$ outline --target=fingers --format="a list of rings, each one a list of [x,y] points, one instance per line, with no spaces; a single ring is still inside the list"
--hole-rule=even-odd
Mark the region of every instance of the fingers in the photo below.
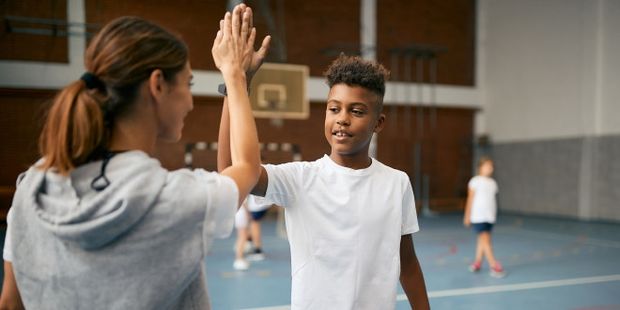
[[[231,37],[232,33],[232,20],[231,22],[232,17],[230,12],[226,12],[224,19],[223,36],[224,39]]]
[[[241,28],[241,15],[239,14],[243,14],[241,9],[241,5],[237,5],[233,10],[232,15],[232,37],[235,42],[239,41],[240,32]]]
[[[247,7],[246,10],[250,12],[250,16],[248,28],[251,29],[253,28],[253,13],[250,7]]]
[[[252,18],[251,14],[252,14],[250,9],[248,7],[247,9],[243,11],[242,16],[241,35],[241,39],[245,41],[248,37],[248,33],[250,30],[249,25]]]
[[[256,36],[256,29],[254,28],[252,28],[250,32],[250,34],[247,41],[247,47],[253,51],[253,48]]]
[[[260,48],[259,49],[256,53],[257,53],[259,57],[264,59],[269,49],[271,40],[271,35],[270,37],[269,35],[264,38]]]
[[[213,43],[214,49],[216,45],[219,45],[222,39],[223,33],[224,20],[222,18],[219,23],[219,29]]]
[[[223,36],[223,32],[220,30],[219,29],[214,40],[213,45],[214,47],[220,44],[221,41]]]

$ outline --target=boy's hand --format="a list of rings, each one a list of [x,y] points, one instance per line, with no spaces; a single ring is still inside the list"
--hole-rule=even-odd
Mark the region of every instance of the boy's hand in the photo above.
[[[468,217],[464,217],[463,221],[463,225],[466,227],[470,227],[470,219]]]
[[[270,46],[271,36],[267,35],[263,40],[261,47],[257,51],[253,52],[253,53],[249,67],[246,73],[246,77],[249,84],[253,76],[258,70],[264,61]]]
[[[235,7],[232,13],[228,12],[225,14],[224,19],[220,21],[220,28],[213,43],[212,52],[213,57],[216,67],[224,74],[240,70],[244,73],[249,70],[253,55],[253,46],[256,33],[255,29],[250,29],[252,17],[252,10],[244,5],[246,4],[240,4]]]
[[[247,46],[250,50],[251,54],[250,62],[246,70],[246,77],[249,84],[253,76],[258,70],[264,61],[270,46],[271,36],[267,35],[263,40],[261,46],[257,51],[253,51],[253,45]],[[250,34],[254,36],[252,42],[254,42],[256,34],[253,25],[253,19],[250,15],[249,24],[249,29],[252,29],[252,33]],[[251,10],[248,6],[245,10],[249,10],[251,14]]]

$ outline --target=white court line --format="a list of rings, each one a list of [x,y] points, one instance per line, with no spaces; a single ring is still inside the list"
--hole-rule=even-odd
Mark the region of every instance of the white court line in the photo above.
[[[483,294],[501,292],[515,291],[556,287],[596,283],[620,281],[620,274],[616,274],[614,275],[587,277],[546,281],[522,283],[480,287],[434,291],[428,293],[429,298],[438,298],[458,296]],[[256,308],[248,308],[244,310],[286,310],[290,309],[290,305],[281,305],[277,306]],[[401,294],[397,296],[397,301],[402,301],[407,300],[406,294]]]
[[[501,292],[525,290],[578,285],[606,282],[620,281],[620,274],[614,275],[600,276],[547,281],[512,284],[501,285],[480,287],[434,291],[428,293],[429,298],[437,298],[481,294]],[[402,294],[397,296],[397,300],[407,300],[406,295]]]

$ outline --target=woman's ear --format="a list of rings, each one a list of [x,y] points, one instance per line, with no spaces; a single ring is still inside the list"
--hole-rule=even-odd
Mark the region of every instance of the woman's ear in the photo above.
[[[151,72],[148,81],[148,86],[149,92],[152,98],[156,100],[156,102],[160,102],[162,100],[166,90],[167,85],[162,71],[160,69],[156,69]]]

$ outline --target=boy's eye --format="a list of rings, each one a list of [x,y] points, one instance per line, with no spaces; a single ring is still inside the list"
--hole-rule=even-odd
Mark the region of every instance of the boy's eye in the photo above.
[[[361,115],[365,114],[365,111],[357,109],[353,109],[355,110],[352,110],[352,113],[356,115]]]
[[[338,112],[339,109],[336,107],[328,107],[328,110],[332,112]]]

